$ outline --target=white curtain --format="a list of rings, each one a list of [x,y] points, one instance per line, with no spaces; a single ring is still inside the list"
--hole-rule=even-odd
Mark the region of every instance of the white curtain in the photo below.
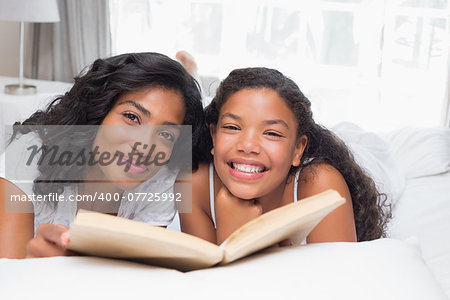
[[[448,87],[449,85],[449,89],[447,92],[447,98],[445,103],[444,104],[443,117],[444,123],[444,127],[446,127],[450,128],[450,90],[450,81],[449,79]],[[450,78],[450,76],[448,77]]]
[[[443,107],[443,114],[442,112],[443,123],[444,127],[446,127],[450,128],[450,49],[448,52],[449,58],[448,62],[449,62],[447,67],[448,73],[448,79],[446,96],[444,100]]]
[[[132,51],[156,51],[172,56],[181,49],[191,52],[198,61],[200,74],[224,78],[232,69],[250,66],[264,66],[278,69],[295,80],[311,100],[316,120],[329,126],[344,120],[354,122],[367,129],[387,130],[405,126],[442,126],[441,114],[448,85],[448,52],[450,48],[450,2],[445,0],[250,0],[173,0],[169,1],[151,0],[110,0],[112,5],[112,31],[114,54]]]
[[[59,0],[58,3],[61,22],[57,23],[43,24],[35,24],[33,27],[33,37],[32,70],[31,77],[39,79],[72,82],[74,77],[85,67],[93,62],[95,59],[107,57],[111,55],[111,42],[109,8],[109,0]]]

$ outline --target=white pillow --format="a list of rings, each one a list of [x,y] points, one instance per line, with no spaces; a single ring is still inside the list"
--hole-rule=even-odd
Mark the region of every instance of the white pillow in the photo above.
[[[350,149],[354,156],[355,160],[367,173],[374,181],[379,191],[386,194],[388,198],[388,202],[394,205],[401,198],[406,186],[406,178],[390,152],[389,147],[385,141],[375,133],[365,131],[355,124],[347,122],[343,122],[333,127],[332,131],[342,139]]]
[[[139,298],[184,299],[354,299],[412,300],[431,299],[436,300],[447,299],[440,286],[423,260],[415,244],[391,239],[382,239],[369,242],[355,243],[328,243],[271,249],[228,265],[185,273],[123,261],[86,257],[62,257],[14,260],[0,260],[0,279],[2,283],[1,295],[6,299],[48,299],[49,295],[46,291],[51,287],[52,295],[66,295],[72,300],[88,295],[89,299],[125,299],[135,297]],[[51,278],[51,283],[45,284],[38,278]],[[25,281],[28,288],[22,288]]]
[[[433,272],[438,282],[439,281],[450,298],[450,236],[449,232],[450,226],[450,172],[444,174],[417,178],[409,179],[405,192],[393,211],[393,217],[389,225],[388,235],[394,238],[403,239],[412,235],[417,236],[421,242],[422,257]]]
[[[414,178],[435,175],[450,171],[450,128],[418,128],[408,127],[383,135],[383,138],[388,142],[391,152],[402,169],[407,178]]]

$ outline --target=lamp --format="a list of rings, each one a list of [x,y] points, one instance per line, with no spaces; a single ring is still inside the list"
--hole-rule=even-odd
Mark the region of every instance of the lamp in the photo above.
[[[41,23],[54,22],[60,22],[57,4],[57,0],[0,0],[0,21],[11,21],[20,22],[20,55],[19,78],[19,84],[9,85],[5,86],[5,94],[22,95],[27,95],[36,93],[36,86],[28,85],[23,84],[23,67],[24,45],[24,22],[37,22]]]

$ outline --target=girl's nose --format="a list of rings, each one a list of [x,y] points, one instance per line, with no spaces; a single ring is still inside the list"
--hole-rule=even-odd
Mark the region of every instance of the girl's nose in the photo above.
[[[251,153],[255,154],[259,154],[260,152],[260,143],[259,138],[257,134],[251,132],[247,132],[247,133],[241,135],[239,140],[237,144],[237,150],[243,152],[247,154],[251,154]]]

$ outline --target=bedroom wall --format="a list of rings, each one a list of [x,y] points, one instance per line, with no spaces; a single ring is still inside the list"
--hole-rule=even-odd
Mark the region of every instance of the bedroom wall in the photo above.
[[[17,22],[0,22],[0,35],[1,39],[0,46],[0,76],[6,76],[17,77],[19,76],[19,72],[20,30],[20,24]],[[29,49],[28,44],[29,46],[28,40],[29,42],[31,36],[29,32],[29,24],[25,24],[25,56],[24,54],[25,65],[24,76],[27,76],[27,64],[29,61],[29,56],[28,54],[32,52],[27,50]]]

